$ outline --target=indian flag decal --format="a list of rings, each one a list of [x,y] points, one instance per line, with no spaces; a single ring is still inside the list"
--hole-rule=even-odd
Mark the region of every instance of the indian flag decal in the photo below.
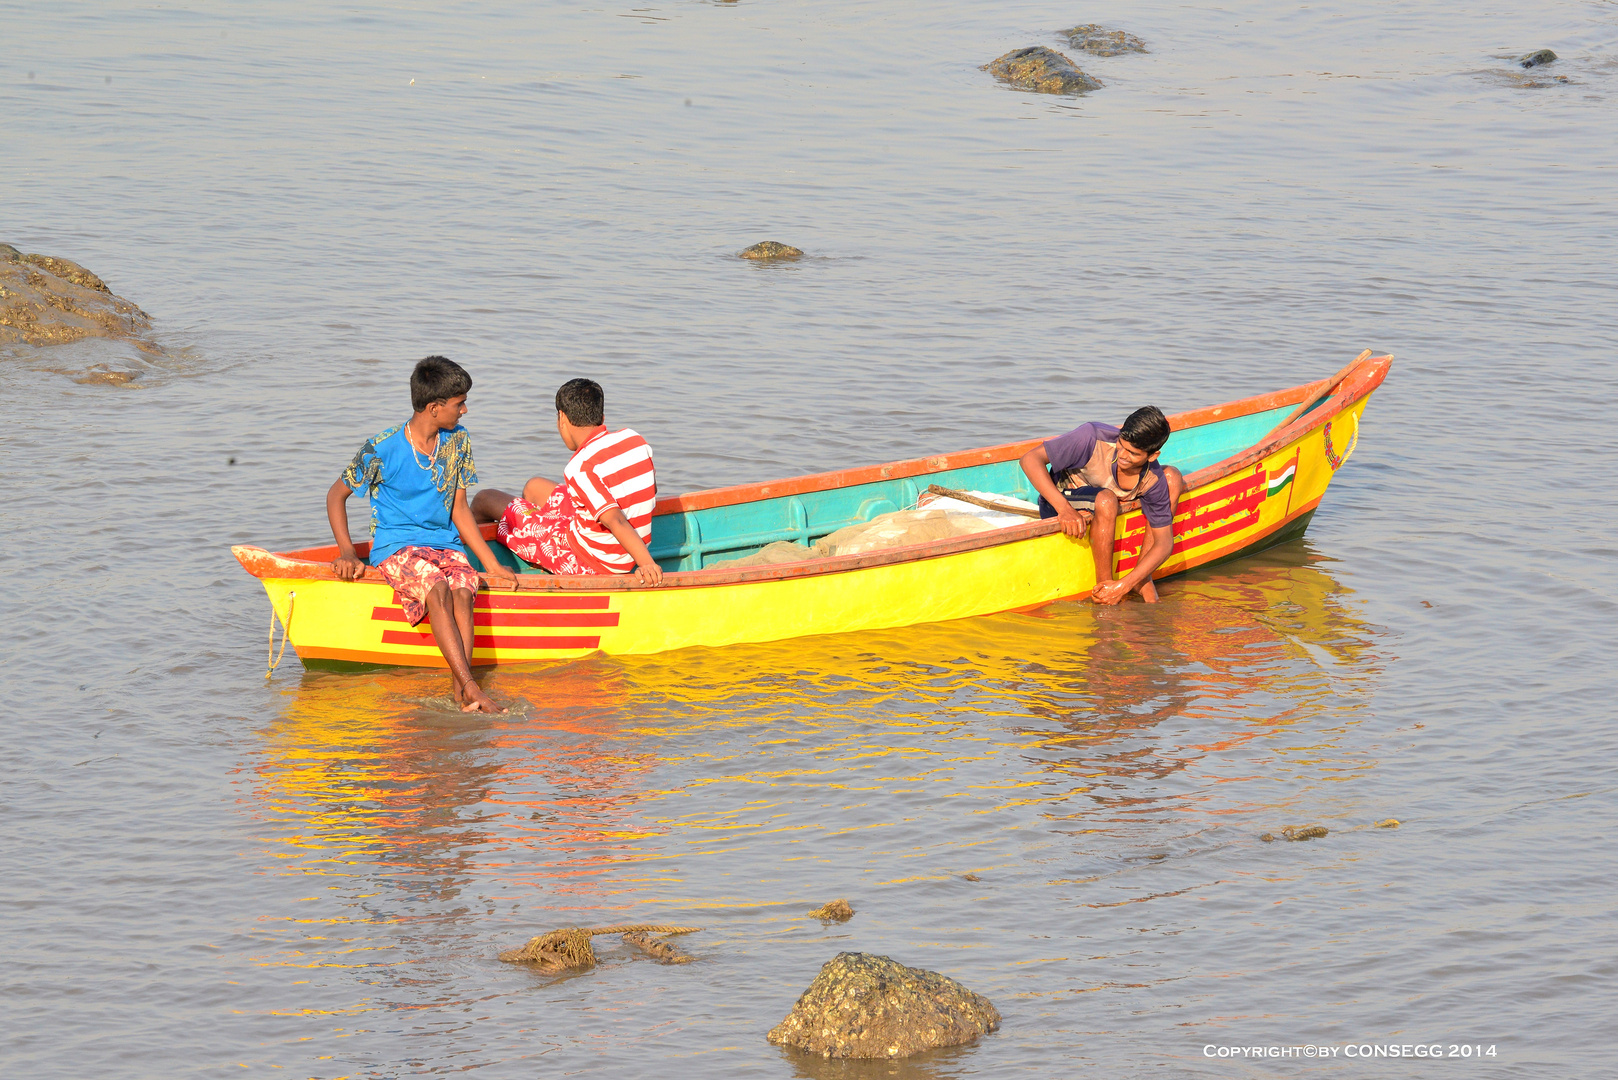
[[[1297,466],[1293,463],[1287,466],[1284,470],[1267,481],[1267,497],[1272,497],[1276,495],[1293,481]]]

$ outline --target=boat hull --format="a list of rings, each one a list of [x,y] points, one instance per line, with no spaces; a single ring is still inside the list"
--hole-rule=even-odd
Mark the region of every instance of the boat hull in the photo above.
[[[677,588],[631,588],[624,579],[607,579],[604,589],[544,578],[517,592],[480,590],[476,596],[473,662],[478,665],[548,662],[599,653],[627,655],[896,627],[1019,610],[1088,594],[1096,582],[1089,540],[1073,540],[1038,522],[933,545],[916,557],[866,557],[766,568],[739,574],[680,574]],[[1337,470],[1352,452],[1370,389],[1330,410],[1330,420],[1299,425],[1298,433],[1185,492],[1174,520],[1174,553],[1153,575],[1157,579],[1240,557],[1302,535]],[[304,570],[277,577],[274,560],[252,563],[238,550],[238,557],[259,577],[298,657],[309,667],[445,666],[426,624],[410,627],[390,587],[378,580],[346,582]],[[1146,535],[1145,518],[1137,511],[1118,521],[1114,574],[1123,575],[1134,567]]]

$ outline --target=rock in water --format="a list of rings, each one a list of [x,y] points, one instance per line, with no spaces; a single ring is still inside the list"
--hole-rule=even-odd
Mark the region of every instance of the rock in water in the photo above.
[[[784,1020],[767,1034],[768,1042],[837,1058],[903,1058],[925,1050],[970,1042],[999,1028],[1000,1014],[988,1000],[951,979],[934,972],[905,967],[885,956],[844,952],[827,962]]]
[[[1081,93],[1101,87],[1102,83],[1081,71],[1063,54],[1042,46],[1033,46],[1009,52],[982,68],[1015,88],[1050,94],[1070,94]]]
[[[1551,49],[1540,49],[1521,58],[1520,63],[1523,68],[1530,68],[1552,62],[1558,59],[1557,55]]]
[[[114,295],[99,277],[72,261],[36,254],[24,254],[10,245],[0,244],[0,344],[19,342],[37,346],[64,344],[95,336],[127,340],[146,352],[160,352],[150,336],[150,319],[133,303]]]
[[[804,254],[800,249],[773,241],[763,241],[747,248],[738,254],[742,258],[752,260],[796,259]]]
[[[809,912],[809,917],[815,918],[825,922],[845,922],[851,919],[855,913],[851,906],[846,899],[837,899]]]
[[[1119,30],[1111,30],[1095,24],[1085,24],[1061,31],[1071,47],[1099,56],[1112,56],[1130,52],[1144,53],[1148,51],[1142,40],[1135,36]]]

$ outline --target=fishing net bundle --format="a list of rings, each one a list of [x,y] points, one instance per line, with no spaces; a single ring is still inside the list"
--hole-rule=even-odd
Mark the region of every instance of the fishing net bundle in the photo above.
[[[1012,513],[1003,513],[944,496],[924,495],[916,508],[881,514],[868,522],[856,523],[831,533],[810,545],[789,541],[774,542],[747,556],[705,563],[704,569],[736,569],[866,553],[877,550],[920,544],[979,533],[1010,525],[1026,523],[1030,518]],[[1033,505],[1005,496],[974,492],[970,494],[1011,507],[1029,508]]]
[[[532,964],[541,969],[551,971],[589,969],[597,963],[590,937],[607,934],[681,934],[698,932],[701,928],[656,924],[630,924],[589,928],[563,928],[535,936],[522,946],[499,954],[499,959],[503,962]]]

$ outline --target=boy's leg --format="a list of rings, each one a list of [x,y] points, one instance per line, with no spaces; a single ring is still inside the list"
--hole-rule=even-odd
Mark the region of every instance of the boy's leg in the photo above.
[[[533,477],[525,484],[522,495],[525,500],[537,507],[545,504],[559,484],[541,477]]]
[[[474,637],[474,607],[475,591],[463,588],[452,588],[451,593],[455,618],[462,641],[469,668],[476,666],[473,659]]]
[[[1164,474],[1169,486],[1171,498],[1171,506],[1177,508],[1178,502],[1184,491],[1185,485],[1182,474],[1176,467],[1165,467]],[[1158,601],[1158,595],[1153,581],[1149,578],[1136,590],[1145,602],[1152,603]]]
[[[425,601],[435,641],[449,666],[454,684],[454,695],[464,711],[496,712],[500,711],[475,682],[470,669],[469,657],[456,616],[455,603],[447,582],[439,581],[434,584],[425,597]]]
[[[477,523],[483,523],[500,520],[514,496],[497,489],[485,488],[476,492],[470,504],[470,508]]]
[[[574,516],[567,488],[536,477],[526,486],[524,497],[512,501],[501,520],[497,532],[499,539],[518,557],[553,574],[566,575],[585,575],[604,572],[598,565],[585,565],[573,550],[568,527]],[[529,502],[528,493],[538,494],[548,485],[549,492],[541,503]]]
[[[408,546],[398,550],[377,567],[395,591],[410,625],[418,626],[424,617],[429,619],[434,639],[452,674],[455,698],[467,712],[477,708],[493,712],[499,711],[473,681],[470,668],[471,648],[471,597],[480,580],[463,554],[457,551]],[[468,632],[463,634],[453,594],[464,591],[468,597],[465,622]]]
[[[1117,497],[1112,491],[1104,489],[1095,496],[1094,521],[1090,530],[1091,545],[1095,566],[1096,585],[1100,585],[1113,580],[1112,564],[1116,522],[1119,505]]]

